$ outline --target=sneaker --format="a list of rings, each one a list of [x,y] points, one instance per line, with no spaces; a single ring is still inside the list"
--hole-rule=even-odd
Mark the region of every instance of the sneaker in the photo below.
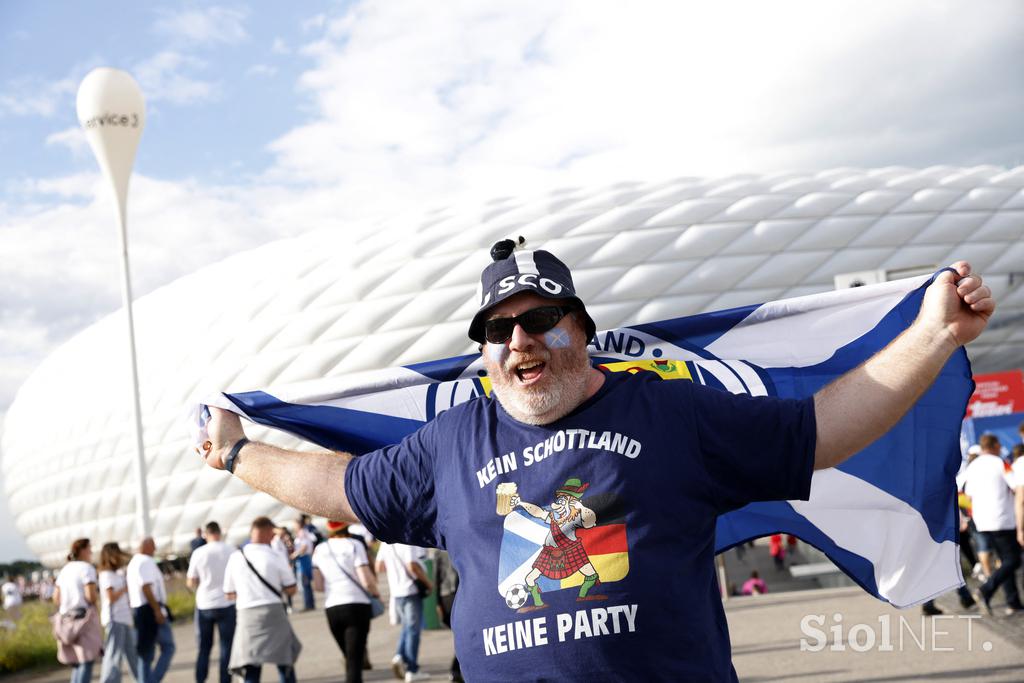
[[[1003,612],[1004,616],[1012,616],[1024,610],[1024,605],[1019,604],[1013,605],[1009,605],[1005,608]]]
[[[404,679],[406,683],[409,683],[417,681],[423,681],[431,679],[431,674],[421,671],[417,672],[406,672]]]
[[[973,566],[972,571],[972,577],[978,581],[983,583],[988,578],[984,571],[980,561]]]
[[[983,608],[987,615],[992,616],[993,612],[990,602],[990,597],[984,595],[983,589],[979,587],[974,594],[975,599]]]
[[[972,609],[976,607],[977,603],[975,599],[969,595],[966,595],[960,599],[961,607],[966,610]]]
[[[931,616],[940,615],[944,613],[943,610],[936,606],[932,601],[928,601],[922,605],[922,612],[924,615]]]
[[[391,664],[391,668],[394,675],[397,679],[402,680],[405,678],[406,674],[404,658],[397,654],[392,659]]]

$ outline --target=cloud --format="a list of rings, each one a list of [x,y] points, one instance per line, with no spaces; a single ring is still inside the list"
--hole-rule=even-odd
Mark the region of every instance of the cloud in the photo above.
[[[334,187],[353,199],[388,195],[393,203],[461,193],[527,192],[556,182],[595,183],[686,174],[714,175],[737,172],[858,165],[1011,162],[1024,148],[1009,131],[1024,101],[1017,65],[1024,59],[1024,14],[1013,3],[996,4],[989,13],[955,3],[891,3],[877,8],[857,3],[695,3],[620,3],[590,0],[564,3],[357,4],[343,15],[314,23],[325,30],[302,50],[316,65],[301,77],[300,90],[314,102],[317,116],[271,143],[278,162],[270,176]]]
[[[320,13],[302,21],[301,28],[304,32],[309,32],[320,31],[327,25],[328,19],[328,14]]]
[[[45,146],[60,146],[65,147],[76,156],[83,156],[88,149],[88,142],[81,127],[74,126],[51,134],[46,137],[45,142]]]
[[[22,78],[7,82],[0,94],[0,114],[7,114],[17,116],[32,116],[53,117],[65,101],[77,91],[78,80],[68,77],[53,81],[46,81],[36,78]]]
[[[32,178],[9,182],[5,188],[8,193],[17,195],[32,202],[38,200],[58,198],[65,199],[85,199],[94,197],[98,191],[96,186],[97,176],[92,173],[79,173],[81,174],[43,178]],[[0,213],[0,223],[6,218]],[[69,129],[66,133],[76,129]]]
[[[846,165],[1012,163],[1024,157],[1017,121],[1024,99],[1018,65],[1024,62],[1024,14],[1015,3],[993,4],[985,13],[958,3],[889,3],[879,8],[861,3],[624,3],[596,0],[555,3],[527,0],[513,6],[481,1],[469,3],[354,3],[341,15],[316,17],[304,25],[308,43],[292,51],[312,61],[296,88],[276,94],[293,100],[306,121],[267,144],[273,160],[267,169],[246,169],[245,180],[219,185],[135,175],[128,217],[136,288],[140,295],[208,263],[276,238],[318,228],[346,230],[364,219],[472,199],[539,192],[555,187],[682,176],[829,168]],[[29,349],[0,339],[0,364],[21,378],[55,344],[120,305],[110,202],[95,174],[20,181],[18,205],[0,205],[0,253],[18,255],[0,262],[0,322],[28,331]],[[220,85],[205,79],[206,61],[169,48],[140,63],[134,71],[150,99],[185,104],[219,96]],[[75,145],[70,129],[49,135],[49,145]],[[269,73],[257,63],[249,75]]]
[[[288,46],[286,42],[282,39],[278,37],[274,39],[271,47],[271,51],[275,54],[282,55],[286,55],[291,53],[291,50]]]
[[[160,101],[167,101],[177,105],[186,105],[217,98],[220,92],[220,87],[218,83],[194,77],[187,72],[206,69],[206,62],[198,58],[167,50],[158,53],[136,64],[132,71],[146,95],[147,100],[155,102]]]
[[[264,64],[257,64],[247,68],[246,75],[250,77],[271,77],[277,74],[278,70],[276,67]]]
[[[244,10],[215,6],[201,9],[176,12],[162,11],[154,26],[156,32],[174,41],[186,44],[201,45],[223,44],[234,45],[245,41],[249,36],[244,25],[248,13]]]

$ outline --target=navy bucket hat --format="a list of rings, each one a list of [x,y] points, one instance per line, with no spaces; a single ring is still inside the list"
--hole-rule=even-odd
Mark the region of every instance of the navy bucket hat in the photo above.
[[[522,292],[529,292],[549,299],[563,301],[576,307],[583,316],[588,344],[596,332],[596,325],[587,312],[583,303],[576,294],[569,267],[548,251],[516,249],[516,242],[510,239],[500,241],[493,245],[490,252],[493,262],[486,267],[481,275],[480,307],[471,322],[468,334],[471,339],[481,344],[485,343],[484,326],[488,312],[500,302]],[[526,241],[520,236],[519,245]]]

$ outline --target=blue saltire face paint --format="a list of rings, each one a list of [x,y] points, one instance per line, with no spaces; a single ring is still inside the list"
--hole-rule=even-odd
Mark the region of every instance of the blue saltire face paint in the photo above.
[[[485,350],[488,357],[491,361],[500,364],[504,364],[510,354],[510,352],[508,344],[499,344],[489,343],[485,345]]]
[[[561,328],[555,327],[544,334],[545,343],[549,349],[561,349],[569,347],[571,343],[571,336],[569,330]]]

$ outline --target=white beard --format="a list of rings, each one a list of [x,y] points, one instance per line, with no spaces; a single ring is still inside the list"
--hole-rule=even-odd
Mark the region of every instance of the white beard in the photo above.
[[[528,424],[539,425],[551,423],[565,416],[579,405],[585,396],[590,365],[588,353],[568,350],[553,352],[561,356],[559,366],[550,368],[558,375],[558,382],[550,382],[546,389],[525,388],[517,386],[514,373],[490,372],[494,393],[505,410],[516,420]],[[549,358],[549,364],[556,359]]]

